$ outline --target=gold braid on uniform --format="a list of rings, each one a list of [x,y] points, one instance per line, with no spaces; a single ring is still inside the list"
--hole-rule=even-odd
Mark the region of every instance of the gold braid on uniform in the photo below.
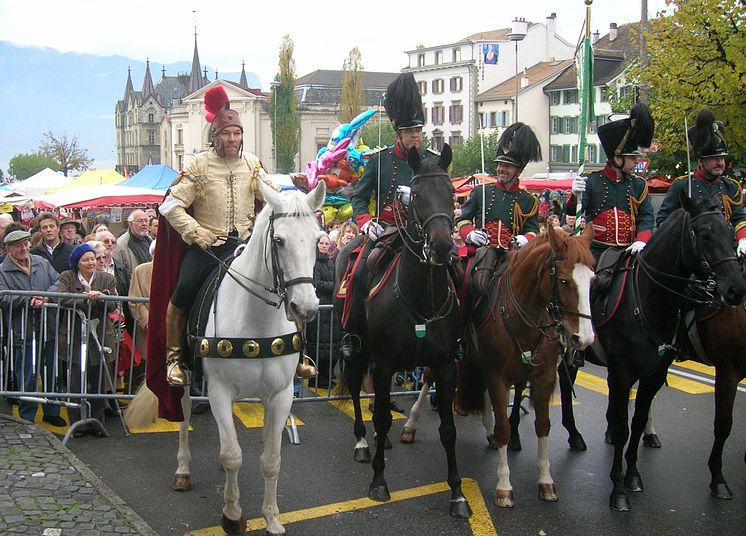
[[[523,213],[517,199],[514,203],[514,213],[512,234],[515,235],[519,234],[523,227],[524,222],[538,213],[538,200],[535,195],[531,194],[530,192],[526,192],[533,199],[533,205],[528,213]]]
[[[743,193],[740,185],[735,181],[729,178],[724,177],[723,180],[729,180],[735,183],[736,187],[735,191],[736,195],[732,198],[724,193],[721,194],[723,207],[724,216],[726,221],[730,221],[731,216],[733,211],[733,207],[737,207],[743,205]]]
[[[630,211],[631,225],[632,229],[636,229],[636,216],[638,212],[638,208],[641,203],[646,199],[648,192],[648,187],[647,183],[644,179],[640,178],[642,181],[644,186],[639,198],[635,198],[632,194],[630,188],[630,193],[628,196],[630,207]]]

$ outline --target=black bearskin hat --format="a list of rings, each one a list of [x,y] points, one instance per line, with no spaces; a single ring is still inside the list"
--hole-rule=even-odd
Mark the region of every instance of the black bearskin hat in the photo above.
[[[646,104],[642,103],[635,103],[630,111],[629,117],[598,126],[597,133],[608,159],[612,159],[615,156],[633,155],[637,156],[641,154],[640,148],[647,148],[651,145],[654,132],[654,121]]]
[[[389,118],[392,122],[396,130],[418,127],[422,127],[425,122],[421,97],[419,89],[412,73],[403,73],[390,83],[385,94],[384,105],[385,110]]]
[[[516,166],[522,170],[531,161],[540,161],[542,157],[540,144],[533,130],[528,125],[518,122],[508,126],[497,142],[497,146],[495,162],[502,162],[511,164]]]
[[[695,125],[688,130],[689,141],[694,151],[697,158],[703,158],[723,156],[727,156],[728,152],[726,142],[724,136],[724,128],[722,122],[716,121],[713,113],[708,109],[703,109],[697,113]]]

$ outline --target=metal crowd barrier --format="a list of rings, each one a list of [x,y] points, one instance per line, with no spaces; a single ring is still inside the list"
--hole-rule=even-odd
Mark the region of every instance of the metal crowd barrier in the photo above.
[[[136,342],[142,331],[138,327],[136,306],[130,323],[132,330],[125,333],[124,308],[132,304],[148,303],[147,298],[101,295],[100,300],[105,303],[118,302],[116,315],[104,312],[100,317],[92,317],[92,302],[83,295],[56,292],[14,291],[0,291],[0,301],[16,303],[16,308],[4,303],[0,317],[0,396],[26,402],[58,405],[80,413],[80,420],[71,423],[62,441],[66,444],[76,429],[82,426],[92,427],[108,435],[102,423],[93,416],[92,405],[103,399],[108,406],[108,415],[115,415],[125,434],[130,435],[122,416],[121,404],[133,399],[145,372],[145,348],[138,348]],[[339,349],[339,328],[331,305],[321,305],[315,322],[307,327],[308,345],[305,352],[316,362],[321,374],[310,383],[324,386],[311,388],[308,381],[296,380],[294,402],[302,403],[338,400],[349,400],[351,396],[334,393],[333,386],[342,373],[343,361]],[[421,371],[397,373],[394,396],[417,396],[421,385]],[[193,368],[191,395],[194,402],[205,403],[208,399],[204,395],[207,385],[201,373],[201,366],[196,362]],[[90,361],[91,349],[96,349],[101,356],[113,356],[112,361],[98,368],[98,378],[85,378],[94,365]],[[291,443],[300,444],[295,418],[291,413],[287,430]],[[63,325],[68,333],[81,333],[78,345],[71,335],[63,349],[58,342]],[[30,298],[37,296],[49,299],[41,309],[31,309]],[[108,326],[114,330],[113,346],[98,337],[100,332],[106,333]],[[59,304],[60,299],[74,300],[75,307],[64,307]],[[76,375],[81,389],[74,391],[69,388],[74,380]],[[29,380],[33,388],[27,389],[24,380],[18,385],[17,379]],[[138,349],[142,355],[141,366],[136,364]],[[260,402],[255,397],[240,402]],[[361,398],[371,398],[374,394],[363,394]],[[95,389],[88,389],[91,379]]]

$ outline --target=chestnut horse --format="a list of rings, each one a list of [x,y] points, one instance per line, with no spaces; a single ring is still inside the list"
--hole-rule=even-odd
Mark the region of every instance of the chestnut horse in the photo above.
[[[494,501],[498,507],[513,507],[514,503],[507,459],[507,446],[511,431],[506,412],[508,391],[511,385],[529,380],[536,414],[535,429],[538,439],[539,495],[545,501],[558,501],[556,487],[549,472],[548,437],[550,428],[549,401],[555,386],[557,363],[565,348],[585,349],[594,339],[590,315],[590,286],[593,275],[594,260],[589,247],[594,231],[589,225],[581,236],[569,236],[563,231],[550,227],[522,248],[509,254],[504,271],[492,283],[488,319],[477,328],[476,344],[471,340],[463,368],[463,410],[477,412],[482,410],[485,381],[495,416],[494,432],[488,439],[492,447],[498,449],[497,483]]]

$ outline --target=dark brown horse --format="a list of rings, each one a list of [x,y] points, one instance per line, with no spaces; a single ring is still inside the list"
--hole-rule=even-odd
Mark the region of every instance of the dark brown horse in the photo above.
[[[360,404],[360,390],[363,375],[370,361],[376,396],[373,419],[377,442],[373,464],[374,476],[369,488],[369,498],[378,501],[388,501],[390,496],[384,473],[384,439],[391,428],[390,389],[392,376],[396,370],[412,370],[419,366],[428,366],[433,370],[441,400],[440,409],[440,438],[446,452],[448,471],[447,481],[451,489],[450,514],[456,517],[470,517],[471,510],[462,492],[455,454],[456,431],[451,407],[456,379],[454,359],[459,331],[459,321],[454,288],[449,276],[448,265],[452,248],[453,204],[453,187],[447,171],[452,155],[450,147],[445,145],[440,158],[421,160],[419,153],[412,148],[408,155],[408,162],[413,171],[406,227],[399,229],[404,245],[387,278],[376,286],[375,297],[367,299],[367,318],[349,326],[361,340],[359,350],[345,362],[345,382],[351,393],[355,411],[356,461],[366,461],[369,457]],[[353,242],[341,251],[336,262],[336,284],[338,289]],[[340,317],[344,304],[337,300],[334,306]]]
[[[535,428],[538,440],[539,496],[546,501],[558,501],[556,488],[549,471],[548,449],[549,421],[549,401],[555,385],[557,361],[566,347],[583,349],[593,342],[589,299],[594,260],[589,248],[593,232],[589,225],[582,236],[573,237],[551,227],[519,250],[510,254],[504,272],[494,281],[490,294],[490,312],[487,319],[477,330],[477,346],[471,341],[463,369],[463,409],[467,411],[482,411],[485,381],[496,420],[493,434],[487,439],[499,451],[495,504],[500,507],[514,507],[507,460],[507,446],[510,435],[510,425],[506,413],[508,389],[516,382],[530,381],[536,417]]]

